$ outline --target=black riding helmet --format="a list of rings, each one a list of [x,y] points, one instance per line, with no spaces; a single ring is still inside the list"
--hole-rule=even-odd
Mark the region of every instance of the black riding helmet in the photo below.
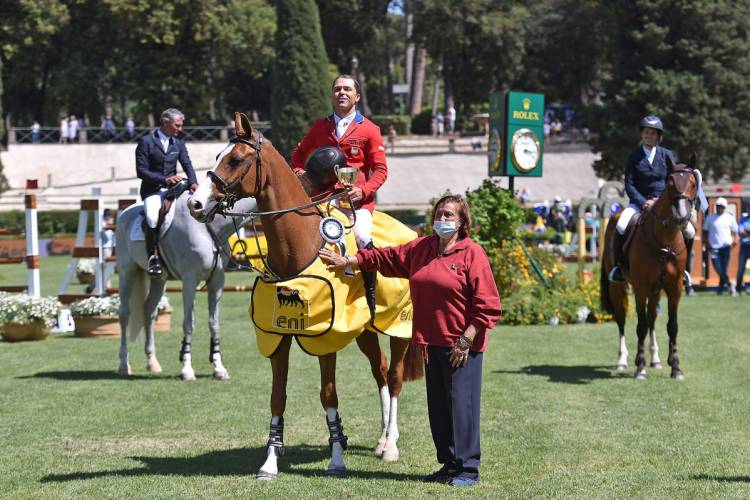
[[[658,116],[653,115],[649,115],[642,118],[639,123],[639,129],[641,130],[644,128],[651,128],[656,130],[660,137],[663,133],[664,129],[663,124],[661,120]]]
[[[346,166],[346,158],[342,150],[334,146],[326,146],[316,149],[309,157],[305,165],[307,176],[317,190],[325,190],[338,181],[335,171],[336,167],[342,168]]]

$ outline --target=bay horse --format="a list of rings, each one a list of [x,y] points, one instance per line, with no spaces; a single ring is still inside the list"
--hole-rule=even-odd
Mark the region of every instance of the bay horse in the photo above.
[[[213,215],[238,198],[252,197],[256,199],[268,246],[267,267],[281,280],[295,277],[315,259],[324,242],[319,230],[322,216],[285,160],[250,122],[246,115],[236,112],[236,137],[232,140],[233,146],[221,154],[217,165],[200,184],[189,203],[191,214],[199,221],[208,222]],[[396,461],[399,456],[398,447],[397,404],[403,381],[421,377],[421,359],[407,356],[409,340],[390,336],[391,363],[388,367],[386,356],[380,349],[377,333],[367,330],[356,333],[357,345],[368,359],[380,394],[381,406],[381,434],[374,452],[387,461]],[[282,335],[280,343],[270,356],[272,372],[271,420],[266,461],[256,475],[262,480],[276,479],[278,472],[277,458],[283,453],[283,416],[285,409],[291,335]],[[338,405],[335,381],[336,352],[318,355],[321,375],[320,401],[325,411],[332,457],[325,474],[333,476],[346,475],[343,453],[346,443],[337,409]]]
[[[678,307],[683,289],[683,277],[688,256],[688,251],[681,231],[690,220],[701,178],[695,166],[696,157],[692,154],[687,164],[673,164],[671,158],[667,157],[668,173],[665,189],[650,209],[642,212],[636,225],[627,253],[629,265],[625,283],[609,282],[609,272],[615,264],[612,249],[613,237],[619,214],[612,217],[608,223],[605,235],[605,245],[600,275],[600,297],[602,307],[613,315],[619,330],[619,353],[618,370],[627,368],[628,351],[625,343],[624,330],[628,301],[628,283],[632,286],[636,305],[638,346],[635,361],[635,378],[641,380],[646,378],[644,343],[647,332],[650,333],[651,366],[657,369],[661,367],[654,330],[658,304],[663,290],[668,297],[668,322],[669,350],[668,363],[671,367],[671,377],[677,380],[684,379],[677,348],[678,322]]]
[[[131,239],[131,232],[134,226],[140,226],[143,216],[143,203],[134,204],[123,211],[118,218],[116,233],[116,250],[119,281],[121,338],[118,373],[125,376],[132,374],[127,345],[128,339],[139,338],[145,331],[145,351],[147,358],[147,371],[155,373],[161,372],[161,366],[157,358],[153,327],[157,306],[166,288],[168,274],[182,282],[183,316],[183,340],[180,355],[182,380],[191,381],[196,379],[191,356],[192,337],[195,326],[194,306],[197,286],[202,281],[206,282],[209,313],[208,327],[211,335],[209,360],[213,368],[213,378],[219,380],[229,379],[229,374],[222,361],[220,350],[219,321],[219,305],[225,280],[225,269],[229,262],[227,237],[236,227],[231,218],[221,216],[216,218],[209,227],[196,221],[188,212],[187,203],[189,193],[185,192],[174,201],[174,214],[171,225],[160,238],[159,246],[170,273],[164,273],[162,277],[152,278],[146,274],[148,256],[143,241]],[[255,209],[254,199],[243,200],[243,209],[250,211]]]

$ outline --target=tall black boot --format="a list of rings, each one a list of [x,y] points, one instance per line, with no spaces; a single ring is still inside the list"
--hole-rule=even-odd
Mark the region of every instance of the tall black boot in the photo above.
[[[365,295],[370,312],[371,318],[371,323],[373,323],[375,319],[376,303],[376,295],[377,273],[376,271],[362,271],[365,290]],[[371,240],[364,248],[369,249],[375,248]]]
[[[152,276],[160,276],[163,271],[157,254],[158,236],[158,228],[153,228],[147,227],[145,231],[146,249],[149,256],[147,264],[147,273]]]
[[[625,238],[615,229],[613,237],[613,250],[615,265],[610,272],[609,276],[610,282],[625,282],[623,271],[626,267],[625,257],[623,247]]]

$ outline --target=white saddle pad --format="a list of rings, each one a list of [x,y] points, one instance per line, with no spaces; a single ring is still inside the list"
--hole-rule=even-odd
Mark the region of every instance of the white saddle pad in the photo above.
[[[127,208],[128,211],[133,210],[138,211],[138,215],[136,219],[136,223],[133,224],[130,229],[130,241],[145,241],[145,236],[142,225],[145,217],[143,202],[139,202]],[[177,200],[175,200],[164,220],[160,229],[160,237],[162,237],[168,230],[173,222],[175,209]]]

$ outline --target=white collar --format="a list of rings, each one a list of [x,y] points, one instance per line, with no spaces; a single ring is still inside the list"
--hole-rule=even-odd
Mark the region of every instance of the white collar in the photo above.
[[[356,114],[356,107],[355,107],[350,114],[344,117],[339,117],[334,111],[333,115],[335,123],[336,124],[338,125],[339,121],[343,120],[347,120],[347,122],[351,122],[351,121],[354,117]]]
[[[157,135],[161,142],[168,142],[170,139],[170,137],[166,135],[162,132],[160,128],[158,128],[157,131]]]

